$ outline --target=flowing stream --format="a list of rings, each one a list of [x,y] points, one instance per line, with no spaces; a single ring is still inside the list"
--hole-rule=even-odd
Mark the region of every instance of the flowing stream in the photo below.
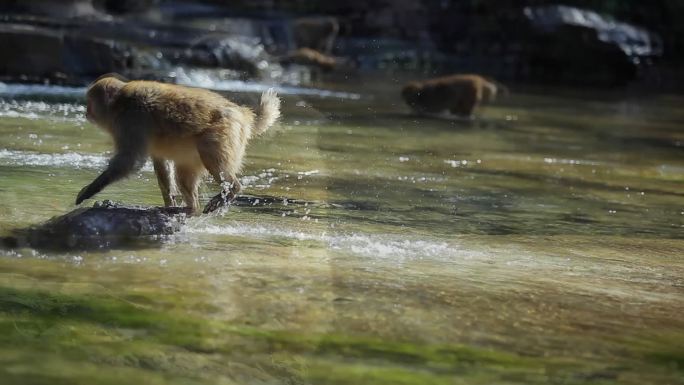
[[[242,180],[245,194],[279,198],[191,219],[184,229],[155,248],[56,253],[30,249],[0,250],[0,378],[8,384],[596,384],[684,384],[684,117],[683,98],[665,95],[639,96],[536,89],[518,92],[481,110],[479,120],[467,121],[412,116],[399,98],[397,87],[368,85],[322,85],[320,89],[283,87],[284,117],[280,125],[249,145]],[[100,172],[111,155],[111,139],[84,119],[83,88],[0,85],[0,235],[72,210],[76,193]],[[162,201],[150,165],[137,174],[106,189],[95,198],[135,204],[160,205]],[[260,87],[231,84],[216,85],[244,103],[255,104]],[[218,187],[206,182],[201,193],[205,203]]]

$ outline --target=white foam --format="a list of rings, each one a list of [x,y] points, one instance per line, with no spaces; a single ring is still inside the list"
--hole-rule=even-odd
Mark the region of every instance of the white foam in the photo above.
[[[83,98],[85,95],[86,87],[74,87],[38,84],[28,84],[6,83],[0,82],[0,96],[23,96],[36,95],[59,96],[66,96]]]
[[[217,91],[248,92],[261,93],[272,88],[279,94],[288,95],[294,95],[317,96],[323,98],[332,98],[356,100],[362,98],[359,93],[336,91],[323,89],[271,84],[266,83],[226,79],[222,79],[216,75],[216,71],[200,69],[188,69],[178,68],[171,72],[177,83],[182,85],[205,88]],[[35,84],[0,83],[0,97],[14,98],[38,95],[43,96],[58,96],[79,99],[84,99],[87,87],[75,87]],[[53,104],[41,102],[26,102],[40,110],[39,104],[42,103],[46,106],[59,105],[65,104]],[[79,106],[82,110],[81,114],[85,112],[83,106]],[[31,115],[29,118],[37,118]]]
[[[317,241],[322,243],[332,250],[338,250],[366,257],[377,258],[389,258],[395,260],[409,260],[425,258],[436,259],[451,259],[456,256],[469,257],[473,254],[463,252],[459,246],[445,241],[414,239],[387,234],[362,234],[354,233],[350,234],[318,232],[271,226],[236,222],[218,225],[195,222],[188,225],[185,229],[185,233],[198,234],[227,235],[254,238],[286,238],[299,241]]]
[[[550,164],[575,165],[586,165],[597,166],[602,164],[600,162],[585,160],[576,159],[572,159],[552,158],[547,157],[543,159],[543,163]]]
[[[62,167],[71,167],[81,169],[100,169],[106,166],[109,158],[101,155],[83,154],[71,152],[67,153],[55,153],[51,154],[26,151],[0,149],[0,164],[4,165],[19,166],[39,166]]]
[[[0,117],[24,118],[33,120],[38,119],[46,119],[64,121],[71,121],[79,123],[86,123],[85,112],[85,106],[79,104],[67,103],[48,103],[40,101],[21,101],[0,99]]]
[[[177,83],[182,85],[205,88],[220,91],[247,92],[261,93],[273,88],[278,94],[316,96],[326,98],[353,99],[353,100],[360,99],[361,95],[357,93],[334,91],[330,90],[270,84],[227,79],[222,79],[214,74],[215,71],[199,69],[191,69],[187,70],[179,68],[174,71],[175,78]]]

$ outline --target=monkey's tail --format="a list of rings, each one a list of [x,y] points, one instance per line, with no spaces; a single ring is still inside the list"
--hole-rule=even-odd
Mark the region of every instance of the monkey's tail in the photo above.
[[[256,112],[256,117],[253,134],[256,136],[261,134],[273,125],[280,116],[280,107],[281,101],[272,87],[266,91],[262,93],[259,105]]]

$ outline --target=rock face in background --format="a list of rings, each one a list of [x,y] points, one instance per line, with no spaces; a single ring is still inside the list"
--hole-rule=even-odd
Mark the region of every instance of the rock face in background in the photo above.
[[[621,85],[636,79],[638,71],[642,67],[650,65],[663,54],[662,39],[656,34],[644,29],[603,16],[595,12],[566,6],[545,6],[541,7],[526,7],[523,12],[531,25],[534,36],[535,47],[531,47],[529,54],[530,66],[543,77],[553,77],[569,83],[605,83],[611,85]]]
[[[284,34],[290,29],[278,25],[290,22],[271,18],[264,20],[258,19],[217,17],[216,11],[195,18],[173,12],[184,12],[184,8],[171,7],[155,19],[156,1],[137,3],[101,1],[96,0],[91,12],[74,17],[67,17],[57,8],[44,6],[45,0],[28,0],[23,3],[0,6],[9,13],[0,17],[0,50],[9,53],[0,65],[0,81],[40,82],[47,81],[62,84],[84,85],[104,72],[117,72],[132,78],[164,78],[178,66],[226,70],[237,79],[264,79],[283,71],[267,49],[267,43],[279,43],[286,50],[293,47],[291,36]],[[62,5],[78,3],[79,8],[89,1],[61,0]],[[126,15],[116,17],[106,13],[115,11]],[[236,32],[235,25],[243,27]]]
[[[428,1],[399,5],[376,0],[364,19],[358,18],[346,21],[351,24],[341,29],[356,31],[342,35],[338,44],[337,54],[354,56],[362,68],[401,68],[421,70],[427,74],[457,72],[473,72],[486,74],[507,81],[604,85],[623,85],[635,80],[640,71],[654,63],[663,53],[662,39],[656,34],[645,29],[604,16],[590,10],[566,6],[541,6],[527,7],[482,1],[476,6],[468,6],[469,2],[444,1],[438,6]],[[407,28],[400,30],[383,27],[402,22]]]
[[[97,14],[98,12],[95,8],[92,0],[4,0],[0,6],[0,13],[14,13],[38,15],[46,16],[51,15],[59,15],[64,18],[89,17]]]
[[[304,46],[340,58],[346,63],[354,63],[358,71],[411,71],[430,76],[442,73],[476,72],[507,81],[603,85],[608,86],[626,84],[647,74],[662,71],[663,65],[676,69],[684,57],[676,48],[681,47],[684,28],[670,11],[684,10],[672,0],[664,0],[646,5],[635,0],[620,2],[565,1],[578,7],[560,6],[545,0],[348,0],[344,2],[328,2],[261,0],[149,0],[141,1],[89,0],[14,0],[0,4],[0,30],[1,48],[13,52],[0,67],[1,79],[36,81],[40,78],[67,83],[86,83],[96,73],[115,71],[134,77],[163,77],[177,66],[227,70],[234,78],[278,81],[274,74],[283,74],[277,60]],[[623,19],[646,23],[648,29],[626,22],[619,22],[599,11],[613,11]],[[45,47],[44,54],[32,52],[31,47]]]
[[[124,72],[132,66],[131,49],[123,44],[112,41],[64,33],[55,29],[18,24],[0,24],[0,51],[10,53],[6,60],[0,61],[0,73],[11,79],[15,75],[26,81],[40,82],[46,79],[60,80],[77,79],[87,79],[96,77],[100,74],[110,72]]]
[[[174,60],[179,64],[188,64],[214,68],[227,68],[237,72],[237,76],[246,79],[258,79],[263,76],[262,71],[267,70],[271,63],[271,57],[265,50],[259,39],[255,37],[216,35],[206,35],[193,42],[185,54],[191,56],[181,56],[182,60]]]

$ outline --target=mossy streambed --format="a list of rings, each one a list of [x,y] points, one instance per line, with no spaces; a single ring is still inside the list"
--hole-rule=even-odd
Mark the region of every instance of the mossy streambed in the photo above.
[[[462,122],[410,116],[394,92],[376,90],[355,99],[285,96],[285,118],[281,127],[250,144],[243,182],[246,194],[290,198],[234,207],[224,215],[189,219],[183,230],[153,248],[60,252],[25,249],[0,251],[0,378],[7,384],[658,384],[684,384],[684,144],[682,98],[667,96],[650,97],[555,95],[539,91],[521,93],[483,111],[480,121]],[[111,146],[105,135],[85,122],[77,92],[3,96],[0,112],[0,235],[70,211],[75,194],[104,167]],[[108,188],[97,198],[158,206],[162,202],[149,166],[138,175]]]

